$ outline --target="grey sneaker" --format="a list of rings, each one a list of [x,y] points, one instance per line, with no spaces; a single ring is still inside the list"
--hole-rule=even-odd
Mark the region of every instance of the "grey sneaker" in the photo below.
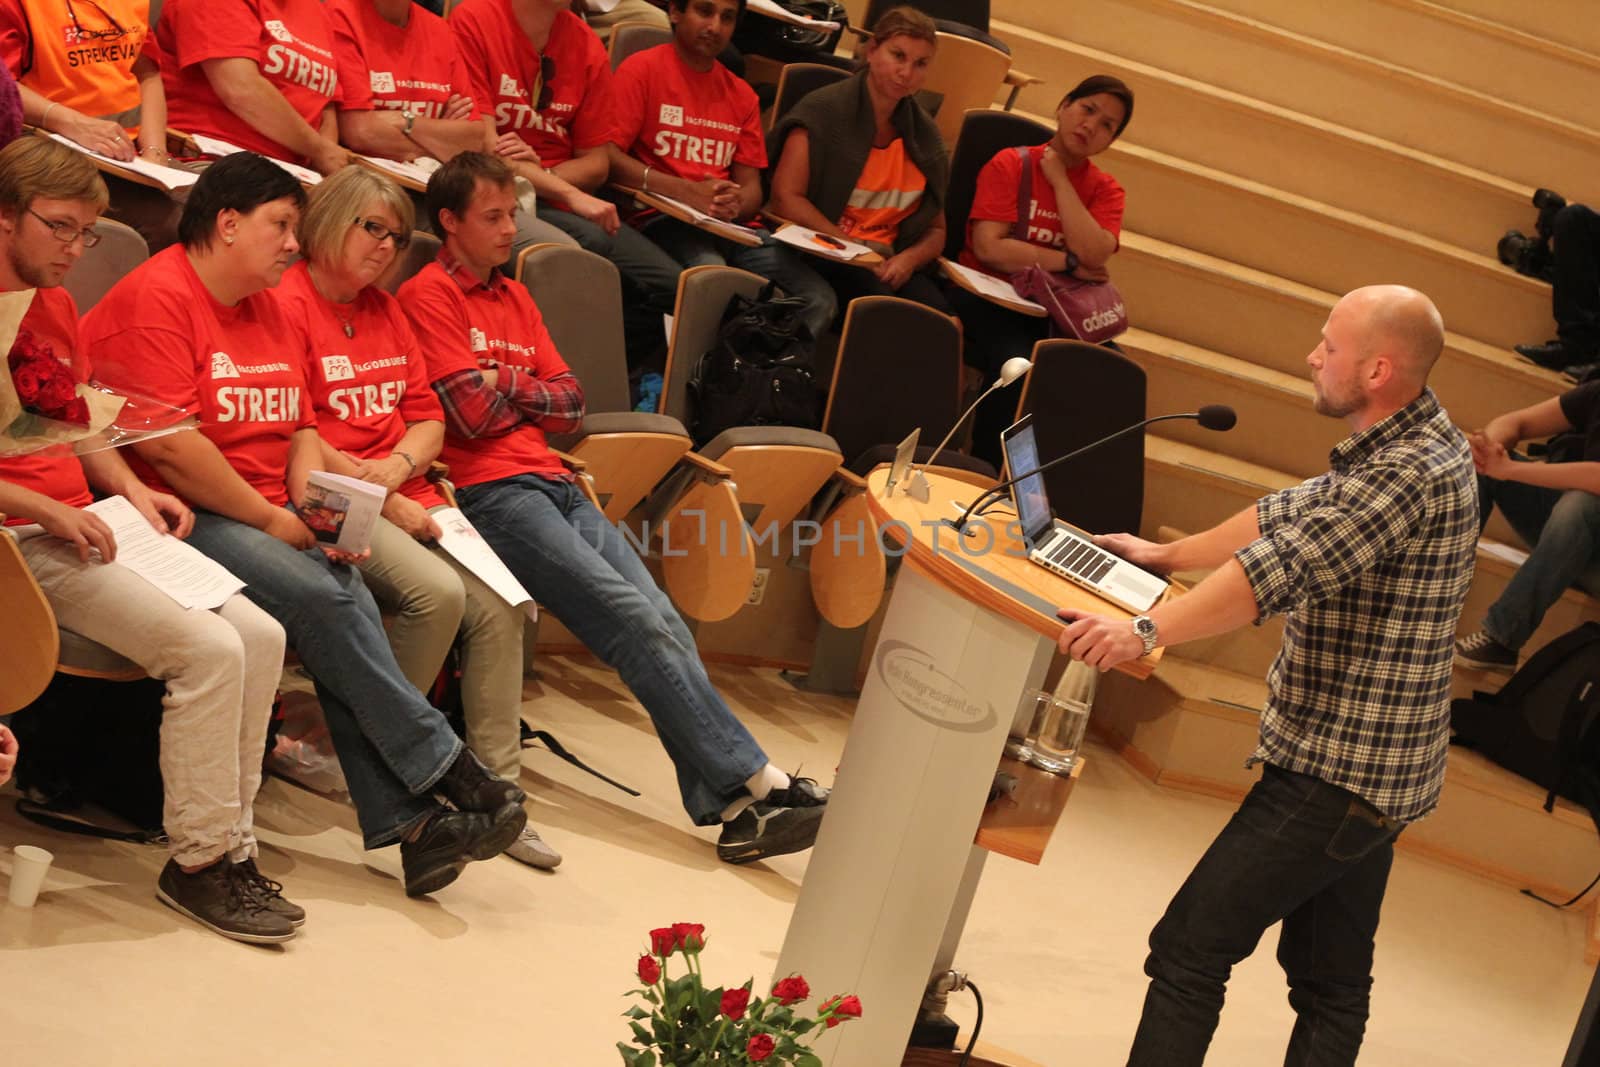
[[[1485,631],[1481,630],[1455,641],[1455,658],[1458,663],[1469,668],[1511,674],[1517,666],[1517,652],[1501,644]]]
[[[268,944],[286,942],[296,936],[294,926],[288,919],[269,910],[232,863],[225,858],[197,872],[186,874],[174,860],[169,860],[159,876],[156,895],[163,903],[225,937],[248,943]]]
[[[770,792],[764,799],[752,803],[731,820],[724,822],[717,846],[718,857],[725,862],[737,865],[804,850],[813,844],[824,814],[829,792],[809,778],[792,777],[790,786]]]
[[[253,857],[234,865],[237,876],[243,879],[269,911],[285,918],[294,926],[298,927],[305,922],[306,914],[304,909],[290,901],[282,895],[283,885],[260,872]]]
[[[561,864],[563,856],[543,841],[539,833],[530,826],[523,829],[518,839],[505,850],[506,855],[522,863],[541,870],[553,870]]]

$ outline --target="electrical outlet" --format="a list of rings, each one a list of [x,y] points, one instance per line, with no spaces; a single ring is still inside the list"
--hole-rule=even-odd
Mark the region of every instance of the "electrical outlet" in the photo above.
[[[752,586],[746,602],[750,605],[758,605],[762,603],[770,576],[770,568],[762,567],[756,569]]]

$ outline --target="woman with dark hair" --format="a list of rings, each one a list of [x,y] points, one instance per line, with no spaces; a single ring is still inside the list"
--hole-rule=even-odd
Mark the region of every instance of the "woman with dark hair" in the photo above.
[[[898,295],[949,312],[947,303],[929,268],[942,252],[945,241],[944,201],[949,157],[934,121],[913,98],[924,83],[937,46],[936,26],[929,17],[909,7],[896,7],[879,18],[865,53],[865,65],[855,76],[805,95],[778,123],[768,139],[769,156],[777,160],[771,173],[769,209],[773,214],[825,234],[861,242],[880,250],[886,258],[871,270],[818,259],[815,264],[836,289],[842,303],[861,295]]]
[[[346,168],[314,188],[298,230],[304,258],[288,269],[276,294],[295,341],[304,349],[306,385],[322,439],[357,463],[357,475],[389,492],[372,540],[371,556],[360,565],[365,582],[380,605],[396,614],[387,635],[398,665],[413,684],[424,691],[438,675],[455,641],[461,640],[461,701],[468,743],[494,773],[514,782],[520,775],[524,614],[435,543],[442,532],[432,513],[444,508],[445,500],[424,475],[444,442],[443,410],[428,381],[424,360],[410,325],[397,300],[376,284],[409,242],[414,220],[411,198],[388,178],[366,168]],[[529,826],[506,853],[543,870],[556,867],[562,858]]]
[[[350,556],[322,547],[291,505],[304,496],[308,474],[338,457],[325,452],[306,393],[302,346],[270,294],[298,247],[294,233],[306,196],[294,178],[261,156],[242,152],[217,161],[196,182],[179,224],[179,242],[125,276],[83,320],[83,338],[105,380],[136,382],[140,391],[199,416],[200,432],[175,434],[133,446],[132,466],[146,484],[179,497],[196,512],[190,542],[247,583],[246,595],[281,624],[316,686],[369,849],[400,842],[407,894],[424,895],[452,883],[468,860],[491,858],[516,840],[525,823],[521,790],[486,771],[403,675],[388,645],[378,611]]]
[[[1118,249],[1125,197],[1121,186],[1091,161],[1119,137],[1133,116],[1134,94],[1120,79],[1105,74],[1084,79],[1064,96],[1057,109],[1057,129],[1049,141],[1026,148],[1006,148],[995,155],[979,173],[960,263],[1003,278],[1032,266],[1094,282],[1108,281],[1107,263]],[[1029,355],[1037,341],[1047,336],[1050,319],[1031,317],[996,305],[963,289],[951,287],[951,302],[964,324],[967,364],[982,374],[984,386],[993,381],[1007,358]],[[982,458],[998,460],[1000,434],[1016,409],[1018,385],[1013,385],[988,397],[975,418],[974,453]],[[1029,169],[1030,199],[1027,220],[1018,221],[1024,161]]]

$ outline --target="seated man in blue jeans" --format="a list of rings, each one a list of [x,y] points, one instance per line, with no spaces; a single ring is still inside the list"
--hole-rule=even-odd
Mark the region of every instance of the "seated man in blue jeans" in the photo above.
[[[1481,630],[1456,642],[1456,660],[1467,667],[1509,673],[1515,669],[1520,648],[1539,626],[1545,612],[1600,556],[1600,405],[1600,382],[1590,382],[1544,402],[1500,416],[1469,436],[1479,477],[1481,523],[1485,523],[1496,504],[1532,551],[1486,614]],[[1572,462],[1544,463],[1519,461],[1508,452],[1521,441],[1579,430],[1583,436],[1581,458]]]
[[[440,458],[449,466],[461,508],[526,589],[622,678],[649,713],[676,770],[684,806],[697,825],[722,825],[717,855],[731,864],[807,849],[815,838],[828,794],[809,779],[793,778],[775,767],[711,685],[689,630],[619,530],[590,503],[546,443],[546,433],[574,430],[584,414],[582,388],[557,352],[527,290],[496,275],[517,230],[512,171],[502,161],[482,153],[461,153],[431,177],[425,204],[445,242],[439,256],[398,292],[426,356],[428,376],[445,407],[446,439]]]

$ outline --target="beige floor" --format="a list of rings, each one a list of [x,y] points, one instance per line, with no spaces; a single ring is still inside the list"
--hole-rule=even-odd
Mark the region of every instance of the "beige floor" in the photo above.
[[[544,876],[503,859],[475,865],[432,902],[404,898],[394,850],[363,856],[349,809],[274,780],[259,807],[265,866],[312,912],[302,937],[280,950],[239,946],[191,926],[152,898],[159,851],[48,834],[0,803],[0,844],[38,843],[58,854],[46,894],[31,912],[0,904],[0,1063],[11,1065],[341,1064],[417,1063],[557,1067],[614,1066],[633,963],[651,927],[676,920],[707,923],[706,971],[711,980],[768,979],[805,864],[803,855],[739,870],[716,863],[709,833],[689,826],[649,723],[613,677],[586,661],[551,660],[531,690],[540,718],[581,753],[646,792],[633,801],[537,750],[526,754],[524,782],[538,797],[534,820],[568,857],[560,872]],[[1042,868],[992,858],[958,960],[979,984],[986,1001],[985,1039],[1048,1066],[1120,1064],[1141,1003],[1143,938],[1188,868],[1231,809],[1222,802],[1155,789],[1105,749],[1092,747],[1083,779]],[[1374,1014],[1362,1063],[1368,1067],[1559,1064],[1591,972],[1582,962],[1583,919],[1551,912],[1503,888],[1402,854],[1397,860],[1378,952]],[[716,680],[776,760],[828,780],[847,728],[850,702],[800,696],[769,671],[716,667]],[[1239,969],[1209,1063],[1225,1067],[1279,1064],[1290,1018],[1268,936],[1257,956]],[[954,1014],[970,1024],[972,1003],[957,993]]]

